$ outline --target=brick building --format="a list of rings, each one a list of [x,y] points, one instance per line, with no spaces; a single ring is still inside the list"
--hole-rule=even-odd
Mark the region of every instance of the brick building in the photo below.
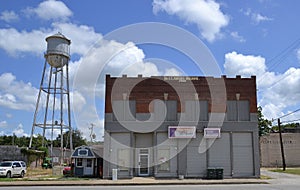
[[[209,77],[163,77],[141,77],[128,77],[124,75],[120,77],[113,77],[106,75],[105,114],[104,159],[103,178],[112,178],[112,170],[117,169],[119,178],[131,178],[135,176],[172,177],[190,177],[205,178],[207,174],[207,169],[211,167],[222,167],[224,178],[245,177],[259,177],[260,164],[257,119],[256,80],[254,76],[250,78],[242,78],[238,75],[235,79],[224,76],[219,78]]]

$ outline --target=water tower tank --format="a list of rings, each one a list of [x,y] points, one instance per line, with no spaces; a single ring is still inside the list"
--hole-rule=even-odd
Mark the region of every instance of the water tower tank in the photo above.
[[[56,33],[58,34],[55,34],[46,38],[47,44],[47,50],[45,56],[46,59],[49,64],[53,67],[57,68],[62,67],[66,64],[67,64],[70,58],[70,45],[71,41],[65,37],[65,36],[60,33]]]

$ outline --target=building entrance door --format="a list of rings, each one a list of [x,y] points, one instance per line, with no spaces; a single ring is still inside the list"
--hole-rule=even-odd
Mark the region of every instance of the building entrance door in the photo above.
[[[149,149],[140,149],[139,152],[139,162],[138,175],[141,176],[149,176]]]

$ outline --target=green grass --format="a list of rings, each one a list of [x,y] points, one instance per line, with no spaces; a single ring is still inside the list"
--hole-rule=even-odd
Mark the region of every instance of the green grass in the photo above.
[[[1,177],[0,180],[0,182],[7,182],[14,181],[17,179],[13,178],[9,178]]]
[[[289,168],[284,171],[281,169],[276,169],[270,171],[277,172],[286,173],[291,174],[300,175],[300,168]]]
[[[260,175],[260,179],[265,180],[273,179],[271,177],[263,175]]]

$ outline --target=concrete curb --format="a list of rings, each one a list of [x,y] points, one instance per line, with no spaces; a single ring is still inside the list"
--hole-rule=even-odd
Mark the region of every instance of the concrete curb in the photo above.
[[[249,179],[236,179],[214,180],[203,180],[149,180],[118,180],[114,181],[110,180],[89,180],[67,181],[18,181],[4,182],[0,182],[0,187],[19,186],[145,186],[152,185],[150,186],[161,185],[211,185],[234,184],[270,184],[265,180],[261,180],[257,179],[253,180]]]

